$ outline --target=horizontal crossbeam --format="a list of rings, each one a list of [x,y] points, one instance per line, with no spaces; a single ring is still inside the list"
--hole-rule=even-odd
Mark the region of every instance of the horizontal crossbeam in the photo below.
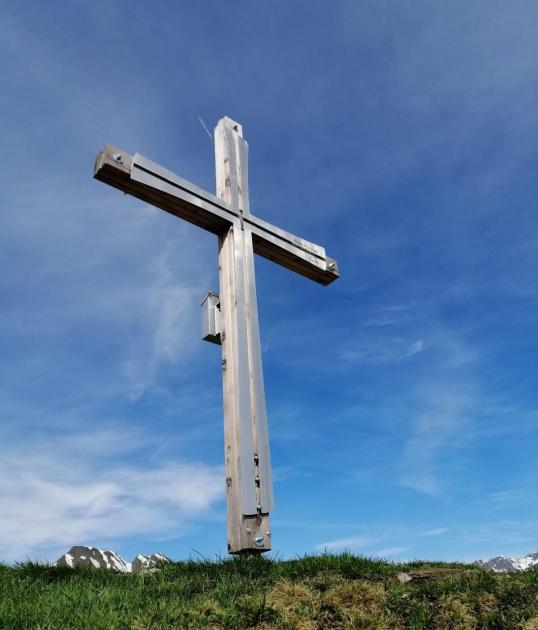
[[[236,221],[241,220],[244,228],[251,230],[254,252],[314,281],[324,285],[330,284],[339,277],[337,262],[326,255],[324,248],[291,234],[252,215],[243,218],[238,211],[224,201],[139,154],[132,155],[108,144],[97,156],[94,171],[95,178],[220,236]]]

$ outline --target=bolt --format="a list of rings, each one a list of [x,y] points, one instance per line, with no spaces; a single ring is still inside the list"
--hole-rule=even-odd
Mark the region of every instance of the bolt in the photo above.
[[[261,514],[262,507],[260,502],[259,504],[258,502],[257,506],[257,510],[258,514]]]
[[[116,153],[112,156],[115,161],[119,163],[122,163],[122,155],[118,153]]]
[[[259,463],[259,459],[258,454],[255,453],[254,456],[254,461],[255,465],[258,465]]]
[[[263,547],[264,543],[264,536],[260,533],[259,533],[255,536],[254,541],[256,546],[259,547]]]
[[[267,530],[266,534],[269,538],[271,535],[271,534],[270,530]]]
[[[258,487],[260,486],[260,477],[258,474],[255,478],[255,482]]]

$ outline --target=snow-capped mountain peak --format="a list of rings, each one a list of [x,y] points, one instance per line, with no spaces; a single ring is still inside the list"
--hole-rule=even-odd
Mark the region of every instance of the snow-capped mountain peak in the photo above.
[[[496,572],[507,572],[524,571],[538,566],[538,552],[534,552],[520,558],[512,558],[505,556],[498,556],[486,561],[479,560],[478,564],[483,567],[488,568]]]
[[[169,561],[167,557],[160,553],[156,553],[151,555],[146,555],[138,554],[132,562],[132,572],[137,572],[146,570],[150,570],[154,568],[161,562],[165,561]]]
[[[109,550],[102,550],[94,547],[80,546],[73,546],[69,551],[61,556],[56,562],[56,566],[66,566],[70,567],[79,566],[90,566],[96,568],[104,568],[111,569],[122,572],[130,572],[131,568],[130,563],[126,563],[123,559],[114,552]]]
[[[72,568],[78,566],[89,566],[95,568],[105,568],[115,570],[124,573],[133,573],[155,569],[159,563],[171,561],[164,555],[159,553],[148,555],[138,554],[131,563],[123,560],[119,555],[112,551],[108,550],[102,550],[94,547],[82,546],[73,546],[69,551],[61,556],[54,564],[57,566],[66,566]]]

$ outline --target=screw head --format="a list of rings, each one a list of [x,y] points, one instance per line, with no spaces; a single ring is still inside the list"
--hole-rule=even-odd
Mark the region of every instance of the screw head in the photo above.
[[[118,153],[116,153],[112,156],[115,161],[119,163],[122,163],[123,159],[122,160],[122,155]]]
[[[254,540],[256,546],[259,547],[263,547],[264,543],[264,536],[259,532],[258,532],[255,537]]]

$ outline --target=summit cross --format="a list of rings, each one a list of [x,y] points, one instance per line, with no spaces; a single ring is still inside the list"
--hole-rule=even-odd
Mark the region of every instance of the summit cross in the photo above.
[[[225,116],[215,127],[216,196],[202,189],[137,153],[132,155],[109,144],[97,156],[94,171],[95,178],[213,233],[218,236],[219,294],[209,293],[202,304],[202,335],[204,339],[221,345],[224,407],[224,429],[228,538],[228,552],[233,553],[252,553],[269,551],[271,547],[270,513],[273,509],[273,489],[256,295],[254,264],[254,252],[322,285],[327,285],[339,277],[337,262],[326,255],[324,248],[291,234],[256,217],[250,211],[248,185],[248,145],[243,137],[242,126]]]

